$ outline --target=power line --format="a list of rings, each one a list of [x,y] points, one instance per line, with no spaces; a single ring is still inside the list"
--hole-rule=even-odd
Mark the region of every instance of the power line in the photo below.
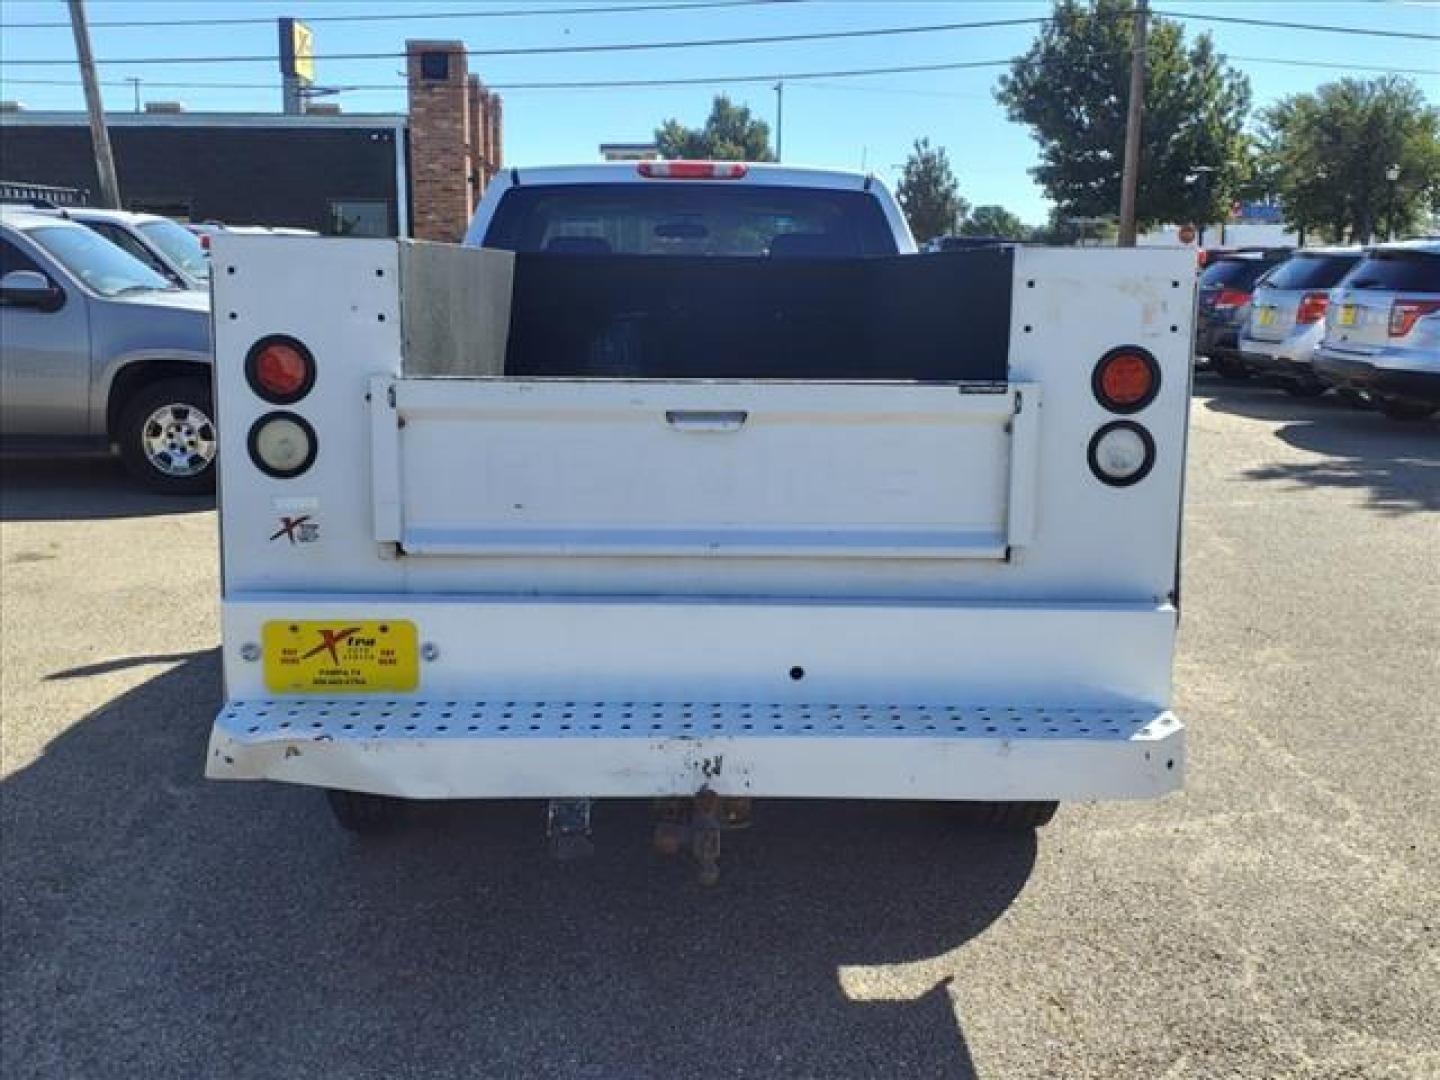
[[[556,16],[659,12],[760,6],[806,2],[806,0],[706,0],[702,2],[627,4],[602,7],[575,7],[544,9],[461,10],[445,12],[422,12],[321,15],[308,16],[301,20],[306,23],[358,23],[447,19],[478,19],[535,16]],[[111,29],[173,27],[273,25],[276,19],[263,17],[222,17],[154,20],[120,20],[91,22],[91,27]],[[48,29],[69,28],[66,22],[0,22],[4,29]]]
[[[1251,18],[1247,17],[1217,15],[1206,13],[1175,11],[1156,11],[1163,17],[1190,19],[1198,21],[1300,31],[1332,33],[1355,36],[1363,36],[1411,40],[1440,41],[1440,34],[1411,31],[1400,31],[1344,26],[1332,24],[1313,24]]]
[[[753,74],[735,74],[618,80],[587,80],[486,84],[489,90],[511,91],[631,88],[807,80],[894,74],[907,74],[1007,66],[1015,63],[1015,58],[832,70]],[[1407,68],[1361,65],[1271,57],[1222,55],[1229,62],[1271,64],[1366,72],[1440,76],[1440,68]],[[274,90],[274,83],[167,81],[144,80],[143,86],[157,89],[206,90]],[[74,79],[4,78],[3,84],[72,87],[81,85]],[[405,83],[347,85],[340,88],[343,92],[404,91]],[[118,88],[128,86],[128,82],[108,81],[101,85]],[[847,87],[859,90],[865,87]]]
[[[465,50],[468,57],[490,57],[586,54],[744,45],[773,44],[909,35],[1049,23],[1048,16],[977,21],[743,37],[581,45],[524,47]],[[1205,22],[1405,40],[1440,41],[1440,34],[1292,22],[1169,10],[1158,14]],[[133,57],[102,60],[107,65],[246,63],[270,63],[278,59],[274,53],[267,54],[176,57]],[[404,58],[405,53],[390,51],[363,53],[338,53],[316,57],[329,62]],[[700,4],[619,5],[608,8],[573,9],[573,13],[597,13],[624,10],[675,10]],[[73,62],[70,58],[50,60],[0,58],[0,63],[15,66],[63,66]],[[708,6],[747,6],[770,2],[797,2],[793,0],[709,0]],[[382,18],[378,15],[340,15],[317,17],[334,21]],[[201,25],[206,20],[180,20],[156,25]],[[406,17],[445,17],[443,13],[421,12]],[[468,17],[499,16],[499,11],[469,13]],[[542,14],[547,12],[506,10],[509,15]],[[1117,12],[1117,17],[1129,17],[1130,12]],[[551,15],[563,9],[551,9]],[[224,20],[210,20],[217,25]]]
[[[581,54],[679,49],[720,46],[793,43],[810,41],[884,37],[1039,24],[1050,20],[1040,17],[1019,18],[936,24],[721,38],[577,45],[520,47],[463,50],[468,57],[492,57]],[[116,58],[96,61],[111,66],[126,65],[233,63],[269,63],[278,60],[274,53],[257,55],[140,57]],[[326,54],[315,58],[317,62],[357,60],[400,59],[406,56],[405,52],[386,51],[380,52]],[[73,64],[73,58],[51,60],[22,59],[18,60],[0,59],[0,63],[16,66],[59,66]]]

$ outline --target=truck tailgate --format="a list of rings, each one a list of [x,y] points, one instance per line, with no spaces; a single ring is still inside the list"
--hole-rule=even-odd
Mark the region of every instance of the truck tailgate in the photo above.
[[[915,384],[719,383],[401,378],[376,378],[371,384],[373,479],[376,538],[412,556],[844,556],[1000,559],[1027,540],[1032,529],[1039,390],[1032,384]]]

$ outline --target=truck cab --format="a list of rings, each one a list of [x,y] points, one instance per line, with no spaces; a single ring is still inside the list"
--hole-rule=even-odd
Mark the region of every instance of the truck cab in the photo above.
[[[510,172],[487,193],[464,246],[389,241],[216,237],[217,387],[222,442],[226,704],[211,736],[209,776],[295,782],[325,788],[343,825],[364,829],[392,824],[412,799],[544,798],[556,833],[588,831],[590,798],[679,800],[699,853],[732,806],[765,796],[945,800],[1034,826],[1061,800],[1157,797],[1181,784],[1184,729],[1170,708],[1193,300],[1193,259],[1183,250],[987,248],[919,256],[888,193],[868,176],[728,163],[644,163]]]

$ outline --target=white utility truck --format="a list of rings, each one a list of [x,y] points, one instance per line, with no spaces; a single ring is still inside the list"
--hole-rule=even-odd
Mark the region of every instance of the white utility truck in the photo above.
[[[1181,785],[1185,743],[1170,706],[1193,313],[1193,260],[1185,251],[1002,247],[919,255],[890,195],[868,176],[775,166],[647,162],[506,172],[488,190],[465,244],[218,235],[214,241],[215,397],[220,435],[225,703],[213,730],[206,772],[215,779],[268,779],[323,787],[341,824],[361,831],[392,825],[413,799],[548,799],[548,827],[561,850],[585,846],[591,797],[657,799],[661,847],[691,849],[712,881],[720,828],[743,823],[752,797],[948,800],[1002,823],[1043,825],[1059,800],[1157,797]]]

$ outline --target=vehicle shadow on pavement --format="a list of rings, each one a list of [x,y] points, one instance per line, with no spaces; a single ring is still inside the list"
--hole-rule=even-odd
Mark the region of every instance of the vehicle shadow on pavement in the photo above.
[[[98,455],[57,458],[0,457],[0,521],[90,520],[190,513],[214,509],[214,496],[171,497],[149,492],[130,479],[117,459]]]
[[[210,721],[220,702],[219,653],[210,650],[98,708],[3,782],[4,1042],[8,1076],[284,1077],[505,1076],[579,1077],[976,1075],[939,961],[984,931],[1017,898],[1036,861],[1035,834],[964,830],[934,806],[800,801],[759,804],[753,830],[725,835],[720,885],[700,888],[689,864],[649,854],[647,806],[632,801],[596,805],[594,859],[553,863],[542,844],[542,807],[534,802],[428,806],[402,834],[366,843],[339,831],[316,791],[279,785],[207,782],[200,776]]]
[[[1315,460],[1275,462],[1250,468],[1242,474],[1249,480],[1276,481],[1294,486],[1356,489],[1365,493],[1371,508],[1393,514],[1440,510],[1440,419],[1408,423],[1393,421],[1376,412],[1352,408],[1330,395],[1316,399],[1294,399],[1278,390],[1262,386],[1196,385],[1208,409],[1256,419],[1284,422],[1274,435],[1290,446],[1316,456]]]

